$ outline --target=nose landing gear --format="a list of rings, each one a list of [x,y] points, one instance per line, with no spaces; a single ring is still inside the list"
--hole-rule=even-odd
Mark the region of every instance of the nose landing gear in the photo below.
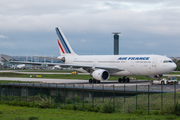
[[[128,77],[127,79],[125,75],[123,78],[119,78],[118,81],[119,83],[123,82],[124,83],[129,83],[130,81],[130,79]]]

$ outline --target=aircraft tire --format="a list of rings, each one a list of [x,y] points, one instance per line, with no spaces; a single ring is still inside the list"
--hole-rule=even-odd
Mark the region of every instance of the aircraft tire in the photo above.
[[[100,83],[99,79],[98,81],[97,79],[97,83]]]
[[[128,79],[127,77],[127,83],[131,82],[130,81],[129,77]]]
[[[89,79],[89,83],[92,83],[92,79]]]
[[[125,75],[122,80],[124,84],[125,83],[127,82],[127,78],[126,80]]]
[[[119,77],[118,82],[121,83],[122,79],[120,78]]]
[[[94,83],[96,83],[96,80],[94,79],[91,81]]]

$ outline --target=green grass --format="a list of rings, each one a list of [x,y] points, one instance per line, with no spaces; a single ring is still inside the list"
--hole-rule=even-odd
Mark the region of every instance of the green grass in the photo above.
[[[9,69],[8,70],[12,71],[17,72],[49,72],[54,73],[52,72],[57,73],[70,73],[76,71],[79,73],[83,73],[77,70],[36,70],[24,69],[26,70],[18,69]],[[3,70],[1,71],[7,70],[7,69],[0,69],[0,71]]]
[[[38,74],[36,75],[41,75],[42,77],[40,78],[47,78],[62,79],[83,79],[81,80],[85,79],[89,79],[91,77],[88,75],[79,75],[65,74]],[[11,73],[7,72],[9,73],[0,73],[0,77],[18,77],[25,78],[29,78],[31,77],[29,76],[33,74],[27,74],[15,73]]]
[[[10,72],[2,72],[1,74],[0,72],[0,77],[19,77],[25,75],[23,74]]]
[[[48,109],[32,108],[22,107],[3,105],[1,103],[0,108],[0,119],[3,120],[27,120],[31,118],[38,118],[38,120],[78,120],[146,120],[177,120],[180,119],[176,116],[172,115],[143,115],[131,114],[113,113],[111,114],[103,113],[87,112],[70,110],[52,109]]]
[[[45,78],[60,79],[75,79],[84,80],[88,80],[89,78],[93,78],[89,76],[91,75],[81,75],[65,74],[38,74],[36,75],[41,75],[42,77],[40,78]],[[18,77],[25,78],[29,78],[31,77],[29,76],[33,74],[28,74],[14,73],[9,72],[7,73],[0,73],[0,77]],[[145,76],[127,76],[130,77],[136,78],[136,80],[155,80],[150,78],[149,78]],[[123,76],[110,76],[109,80],[118,80],[119,77],[123,78],[121,77]],[[166,78],[168,77],[164,77],[162,78]]]
[[[87,80],[92,77],[88,76],[90,75],[80,75],[64,74],[38,74],[36,75],[41,75],[43,79],[44,78],[48,78],[61,79],[72,79]],[[20,72],[43,72],[47,73],[45,72],[58,73],[70,73],[76,70],[18,70]],[[29,78],[31,74],[25,74],[10,72],[2,72],[4,73],[0,73],[0,77],[14,77]],[[130,77],[136,78],[136,80],[155,80],[150,78],[149,78],[145,76],[127,76]],[[110,76],[109,80],[118,80],[119,77],[123,77],[121,76]],[[180,75],[180,72],[172,72],[167,75]],[[164,77],[162,78],[166,78],[168,77]],[[81,73],[80,71],[77,72]],[[13,70],[16,71],[17,71],[17,70]],[[179,81],[179,78],[178,79]]]
[[[88,75],[81,75],[65,74],[37,74],[42,76],[42,78],[47,78],[62,79],[74,79],[85,80],[89,80],[87,79],[92,78]],[[9,73],[0,73],[0,77],[17,77],[26,78],[30,78],[30,75],[32,74],[27,74],[13,73],[7,72]],[[128,76],[131,77],[136,77],[137,80],[153,80],[145,76]],[[109,80],[118,80],[119,76],[110,76]]]
[[[75,104],[78,108],[76,109],[81,110],[83,105],[85,110],[89,109],[86,107],[91,106],[93,106],[101,108],[104,104],[109,104],[113,106],[114,103],[115,112],[118,113],[124,108],[129,109],[132,113],[132,111],[136,110],[136,96],[126,96],[124,100],[124,96],[118,97],[118,96],[113,99],[113,93],[111,97],[107,97],[103,98],[102,94],[99,94],[99,97],[94,97],[94,99],[88,97],[82,98],[81,96],[81,98],[77,96],[74,99],[74,96],[70,96],[73,98],[65,97],[67,99],[64,99],[64,94],[62,93],[57,96],[55,94],[48,97],[47,97],[50,101],[52,106],[48,107],[49,108],[54,108],[58,107],[59,108],[67,106],[66,107],[61,109],[71,109],[72,111],[73,107],[71,107]],[[160,94],[150,94],[149,97],[149,112],[152,113],[155,111],[160,112],[161,110],[166,108],[170,106],[174,106],[174,93],[166,93]],[[14,88],[8,89],[9,93],[9,96],[3,95],[0,96],[0,104],[4,103],[7,104],[15,105],[16,104],[8,103],[8,101],[13,101],[17,102],[21,101],[22,102],[26,102],[30,105],[27,106],[34,106],[38,107],[38,104],[41,103],[40,93],[44,92],[43,93],[48,92],[45,90],[41,91],[36,90],[35,94],[37,95],[33,96],[20,96],[16,93],[13,97],[12,90]],[[137,110],[143,110],[143,112],[147,114],[148,112],[148,94],[141,94],[137,95]],[[180,92],[176,92],[176,102],[180,103]],[[27,92],[32,93],[32,89]],[[21,106],[18,102],[16,105],[18,105]],[[44,94],[44,96],[42,97],[44,97],[48,96]],[[59,93],[61,90],[56,91]],[[51,100],[50,97],[53,98]],[[6,93],[5,90],[4,93]],[[163,101],[162,99],[163,97]],[[75,103],[74,101],[75,99]]]
[[[180,75],[180,72],[172,72],[170,73],[167,74],[174,75]]]
[[[89,75],[81,75],[65,74],[38,74],[36,75],[41,75],[42,77],[40,78],[46,78],[61,79],[75,79],[84,80],[88,80],[89,78],[93,78]],[[7,72],[9,73],[0,73],[0,77],[18,77],[25,78],[29,78],[31,77],[29,76],[33,74],[26,74],[17,73],[13,73]],[[145,76],[127,76],[130,77],[136,78],[136,80],[155,80],[150,78],[149,78]],[[121,77],[123,76],[110,76],[109,80],[118,80],[119,77],[123,78]]]
[[[54,73],[52,72],[57,73],[71,73],[75,71],[79,72],[77,73],[82,73],[82,72],[75,70],[18,70],[21,72],[49,72]]]
[[[37,81],[36,82],[32,81],[16,81],[4,80],[0,80],[0,83],[42,83]]]

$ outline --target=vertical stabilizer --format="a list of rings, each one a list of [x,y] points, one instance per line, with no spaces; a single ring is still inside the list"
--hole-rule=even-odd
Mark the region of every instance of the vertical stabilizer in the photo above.
[[[61,29],[57,28],[55,29],[57,34],[57,39],[60,51],[61,56],[70,55],[77,55],[72,49],[70,45],[64,35]]]

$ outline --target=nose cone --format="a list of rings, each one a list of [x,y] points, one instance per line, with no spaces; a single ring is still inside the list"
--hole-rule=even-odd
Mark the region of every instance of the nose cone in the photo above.
[[[173,72],[176,68],[178,66],[174,63],[172,64],[171,65],[171,69]]]
[[[166,74],[171,72],[175,70],[177,66],[175,63],[168,63],[170,64],[166,63],[168,64],[164,63],[166,64],[163,63],[163,65],[161,69],[160,70],[161,74]]]

